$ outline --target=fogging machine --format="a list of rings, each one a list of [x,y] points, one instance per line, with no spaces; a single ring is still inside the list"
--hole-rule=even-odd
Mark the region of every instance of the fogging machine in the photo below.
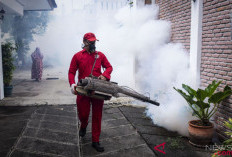
[[[76,88],[75,88],[78,94],[98,99],[106,100],[110,100],[113,97],[120,97],[124,95],[131,97],[132,97],[141,101],[150,103],[154,105],[159,106],[159,103],[154,100],[151,100],[150,98],[139,93],[134,90],[124,86],[119,86],[118,83],[114,82],[107,81],[92,77],[86,77],[85,79],[81,79],[78,83]]]

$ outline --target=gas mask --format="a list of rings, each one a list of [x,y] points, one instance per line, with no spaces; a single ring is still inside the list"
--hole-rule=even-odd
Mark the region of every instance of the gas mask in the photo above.
[[[91,43],[87,46],[89,46],[89,50],[91,53],[95,52],[96,46],[95,48],[95,43]]]

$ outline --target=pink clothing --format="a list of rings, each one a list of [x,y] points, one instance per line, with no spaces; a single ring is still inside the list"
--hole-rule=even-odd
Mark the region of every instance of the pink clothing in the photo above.
[[[42,58],[43,60],[43,54],[41,53],[39,48],[35,48],[37,49],[31,54],[32,62],[31,77],[31,79],[34,79],[41,80],[42,76],[43,66]]]

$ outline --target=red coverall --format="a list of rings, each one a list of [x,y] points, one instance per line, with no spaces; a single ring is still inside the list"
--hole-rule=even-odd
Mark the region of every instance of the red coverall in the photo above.
[[[90,111],[90,102],[92,105],[92,142],[99,142],[99,138],[101,130],[102,108],[103,108],[104,100],[102,100],[91,98],[86,96],[82,96],[78,95],[76,100],[78,112],[78,115],[81,122],[81,128],[86,128],[88,124],[88,119]],[[69,74],[68,72],[70,86],[75,83],[75,78],[76,72],[78,69],[78,82],[86,77],[90,75],[95,59],[96,52],[92,53],[89,54],[84,48],[83,50],[75,54],[72,59],[69,70]],[[105,77],[109,80],[110,80],[110,75],[112,71],[113,70],[111,65],[104,54],[100,52],[98,52],[98,57],[95,64],[92,75],[97,76],[103,75]],[[105,70],[102,74],[101,70],[101,66],[106,69]]]

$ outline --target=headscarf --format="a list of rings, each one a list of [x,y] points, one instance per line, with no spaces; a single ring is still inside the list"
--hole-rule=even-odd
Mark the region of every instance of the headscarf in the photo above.
[[[32,59],[35,60],[39,59],[43,59],[43,55],[40,50],[40,48],[36,47],[36,49],[31,55]]]

